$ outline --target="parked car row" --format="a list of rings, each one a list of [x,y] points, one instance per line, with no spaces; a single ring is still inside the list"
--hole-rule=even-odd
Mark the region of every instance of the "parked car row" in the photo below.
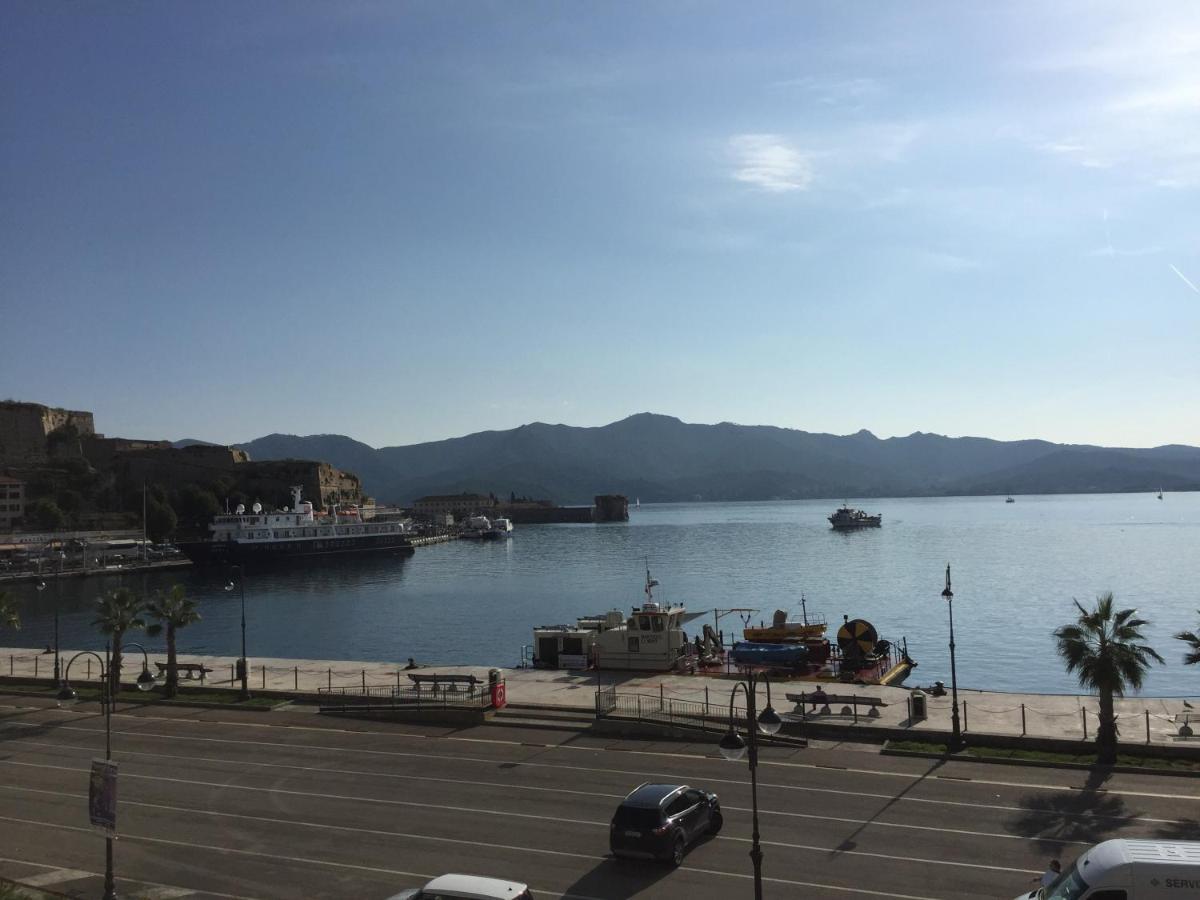
[[[718,797],[715,793],[676,784],[644,783],[629,793],[618,807],[610,823],[609,847],[614,856],[656,860],[675,866],[680,865],[689,847],[702,837],[719,833],[724,823]],[[434,879],[421,888],[403,891],[388,900],[532,900],[530,889],[523,883],[470,875],[448,874]]]

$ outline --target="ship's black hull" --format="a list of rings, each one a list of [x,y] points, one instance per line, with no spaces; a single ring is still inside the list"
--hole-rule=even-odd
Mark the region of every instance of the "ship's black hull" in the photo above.
[[[358,554],[410,553],[413,549],[407,538],[393,534],[356,536],[338,539],[312,539],[263,543],[216,542],[204,541],[179,544],[180,550],[197,565],[221,565],[271,561],[297,558],[342,557]]]

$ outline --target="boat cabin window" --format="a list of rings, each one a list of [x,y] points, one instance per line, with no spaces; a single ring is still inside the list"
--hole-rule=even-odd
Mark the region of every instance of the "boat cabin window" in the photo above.
[[[630,630],[635,630],[637,626],[635,618],[631,617],[627,620],[626,627]]]
[[[644,631],[651,631],[650,619],[651,617],[644,615],[640,617],[639,624],[640,629]]]
[[[664,618],[661,616],[654,616],[652,619],[652,624],[654,632],[660,632],[664,630]]]

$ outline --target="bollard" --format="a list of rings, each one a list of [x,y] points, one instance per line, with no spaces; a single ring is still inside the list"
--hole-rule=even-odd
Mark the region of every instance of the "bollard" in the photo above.
[[[1148,709],[1145,712],[1146,736],[1146,742],[1148,746],[1151,743],[1150,726],[1150,715]]]
[[[1026,714],[1025,705],[1023,702],[1021,705],[1022,737],[1026,736]]]
[[[1088,738],[1086,718],[1086,709],[1081,706],[1081,717],[1083,732],[1083,739],[1086,741]]]

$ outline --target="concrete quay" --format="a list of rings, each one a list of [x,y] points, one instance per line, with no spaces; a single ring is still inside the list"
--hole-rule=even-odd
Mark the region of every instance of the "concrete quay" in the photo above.
[[[650,673],[582,672],[502,667],[509,705],[548,712],[595,711],[597,686],[614,689],[625,700],[621,709],[629,710],[640,704],[650,718],[657,710],[703,709],[712,721],[726,717],[735,676]],[[784,730],[820,732],[851,728],[861,737],[934,739],[951,731],[951,696],[926,696],[927,717],[914,720],[910,714],[910,688],[869,685],[822,685],[827,695],[880,701],[877,707],[840,702],[821,705],[805,704],[804,713],[786,695],[811,694],[817,683],[798,681],[773,681],[770,701],[788,724]],[[960,715],[967,736],[981,742],[989,736],[1083,742],[1094,738],[1098,715],[1096,696],[1017,693],[959,689]],[[319,659],[250,658],[249,689],[309,695],[330,687],[352,693],[357,687],[394,684],[408,687],[406,662],[374,662]],[[1180,736],[1183,725],[1200,730],[1200,700],[1133,695],[1115,700],[1123,746],[1152,745],[1200,753],[1200,737]],[[33,648],[0,648],[0,679],[50,678],[53,671],[53,656]],[[200,663],[212,670],[203,685],[216,689],[237,689],[236,658],[180,653],[179,662]],[[488,666],[420,665],[420,673],[472,674],[487,684]],[[71,668],[72,683],[98,679],[98,665],[83,656]],[[135,648],[125,653],[125,676],[132,682],[140,668],[140,654]],[[151,671],[167,659],[162,649],[150,653]],[[78,650],[62,649],[63,666]],[[181,685],[199,686],[200,680],[181,677]],[[766,705],[766,689],[759,687],[759,708]]]

